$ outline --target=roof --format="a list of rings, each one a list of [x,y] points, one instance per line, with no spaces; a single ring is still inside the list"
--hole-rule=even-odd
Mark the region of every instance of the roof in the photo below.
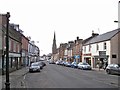
[[[85,43],[83,44],[86,45],[95,43],[109,40],[113,37],[119,32],[120,32],[120,27],[119,29],[113,30],[105,33],[97,36],[89,40]]]

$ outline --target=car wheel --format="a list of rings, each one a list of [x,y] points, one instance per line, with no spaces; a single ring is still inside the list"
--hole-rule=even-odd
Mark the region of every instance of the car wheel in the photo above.
[[[81,70],[83,70],[83,67],[81,67]]]
[[[108,68],[108,70],[106,70],[107,74],[111,74],[111,72]]]

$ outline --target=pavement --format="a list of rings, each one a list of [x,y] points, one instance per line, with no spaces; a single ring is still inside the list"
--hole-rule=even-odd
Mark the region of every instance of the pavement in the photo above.
[[[107,72],[103,69],[96,68],[92,68],[93,71],[105,72],[103,73]]]
[[[26,74],[28,73],[28,68],[30,67],[23,67],[23,68],[10,73],[9,75],[10,83],[10,88],[26,88],[24,79],[25,79]],[[5,88],[5,84],[6,80],[5,81],[6,76],[4,75],[2,76],[1,74],[0,79],[0,90],[3,88]],[[97,71],[101,73],[105,73],[105,70],[104,69],[100,69],[100,71],[98,68],[94,68],[91,70],[96,71]]]
[[[10,88],[25,88],[24,78],[25,76],[28,72],[28,67],[23,67],[23,68],[10,73],[9,76],[10,84]],[[3,75],[3,77],[1,74],[0,79],[0,90],[3,88],[5,88],[6,76],[7,75]]]

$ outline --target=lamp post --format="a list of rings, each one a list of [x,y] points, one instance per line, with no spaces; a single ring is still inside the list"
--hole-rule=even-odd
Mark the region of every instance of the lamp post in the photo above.
[[[118,28],[120,28],[120,21],[115,21],[113,22],[118,23]]]
[[[120,23],[119,21],[113,21],[116,23]]]
[[[6,84],[6,90],[10,90],[9,76],[9,22],[10,14],[11,13],[7,12],[6,17],[6,81],[5,86]]]

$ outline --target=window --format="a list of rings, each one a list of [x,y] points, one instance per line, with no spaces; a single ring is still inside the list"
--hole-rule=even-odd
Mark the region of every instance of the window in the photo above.
[[[89,45],[89,53],[91,50],[91,45]]]
[[[99,48],[99,45],[97,43],[96,45],[96,49],[98,52]]]
[[[16,52],[16,42],[14,40],[13,52]]]
[[[106,41],[104,44],[104,51],[107,47],[106,46]]]
[[[84,48],[84,52],[86,52],[86,45]]]
[[[9,51],[11,51],[11,39],[9,39]]]
[[[114,53],[112,56],[112,58],[116,58],[117,57]]]
[[[20,45],[18,43],[17,51],[18,49],[18,53],[20,53]]]

